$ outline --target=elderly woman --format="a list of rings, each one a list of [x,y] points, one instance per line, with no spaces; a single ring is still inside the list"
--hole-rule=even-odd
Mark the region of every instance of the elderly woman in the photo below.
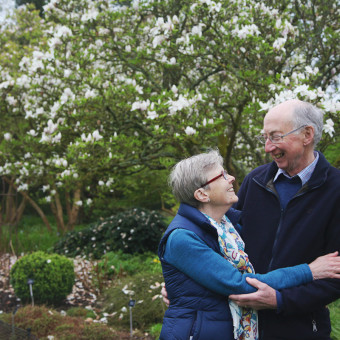
[[[244,243],[232,222],[237,223],[232,215],[225,214],[238,199],[233,188],[234,177],[227,174],[222,165],[223,161],[218,151],[213,150],[207,153],[200,154],[181,161],[174,168],[170,176],[170,181],[175,197],[181,202],[178,212],[160,241],[159,252],[170,306],[165,313],[160,339],[168,340],[211,340],[258,339],[257,314],[255,310],[239,307],[226,298],[231,294],[253,293],[255,289],[246,282],[247,277],[255,278],[277,289],[286,288],[307,283],[313,280],[328,277],[339,278],[340,263],[336,253],[321,257],[309,265],[303,264],[294,267],[279,269],[266,274],[255,274],[247,255],[244,251]]]

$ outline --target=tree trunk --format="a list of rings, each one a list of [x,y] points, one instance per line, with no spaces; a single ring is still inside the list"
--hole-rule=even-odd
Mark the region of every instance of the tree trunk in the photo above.
[[[27,199],[27,200],[31,205],[37,212],[45,224],[49,232],[52,233],[52,229],[48,221],[46,216],[39,206],[30,198],[26,192],[20,192],[23,196],[23,197]]]
[[[10,224],[11,222],[10,221],[14,219],[16,214],[16,203],[14,197],[15,199],[16,194],[14,192],[13,183],[11,180],[9,183],[8,181],[9,187],[7,193],[5,194],[6,199],[5,222],[6,223]]]
[[[31,198],[29,196],[26,192],[22,191],[20,191],[20,193],[31,205],[37,212],[45,224],[48,230],[48,231],[52,233],[52,229],[44,213],[34,200]],[[6,177],[4,177],[4,180],[9,184],[12,182]],[[17,190],[16,186],[12,183],[13,188],[16,190]]]
[[[55,203],[51,202],[51,209],[55,217],[57,223],[57,227],[60,234],[64,234],[66,230],[65,227],[63,212],[62,206],[61,204],[59,195],[57,191],[54,197],[54,202]]]
[[[81,189],[79,188],[77,188],[74,193],[73,198],[73,203],[71,212],[69,217],[67,226],[67,230],[73,230],[75,225],[76,224],[79,212],[80,206],[77,205],[76,202],[80,201],[81,195]]]
[[[21,219],[26,206],[27,200],[24,196],[19,206],[16,210],[16,212],[14,216],[12,218],[10,222],[10,224],[18,224]]]
[[[70,220],[72,212],[71,205],[71,201],[70,194],[67,190],[65,193],[65,197],[66,203],[65,201],[67,215],[68,219],[68,221]]]
[[[236,178],[236,179],[233,186],[236,192],[238,191],[240,183],[238,182],[237,177],[237,172],[232,162],[232,155],[235,144],[237,131],[238,132],[239,131],[242,120],[242,114],[246,100],[243,101],[243,102],[238,105],[237,109],[236,118],[232,115],[230,115],[231,120],[232,124],[232,131],[228,134],[228,138],[224,149],[225,151],[224,155],[225,165],[228,172],[229,173]]]

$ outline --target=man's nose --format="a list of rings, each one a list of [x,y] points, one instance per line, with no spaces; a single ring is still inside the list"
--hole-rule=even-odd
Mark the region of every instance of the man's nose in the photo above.
[[[268,137],[265,143],[265,152],[268,153],[272,152],[276,147],[276,146],[273,142],[272,143]]]

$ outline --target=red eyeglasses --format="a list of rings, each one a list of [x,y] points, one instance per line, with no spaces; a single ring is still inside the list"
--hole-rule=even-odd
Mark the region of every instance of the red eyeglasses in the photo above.
[[[224,170],[220,172],[222,173],[217,176],[213,178],[204,184],[200,186],[203,187],[209,184],[214,181],[223,176],[226,181],[228,179],[227,175],[228,177],[228,172],[227,174],[226,170]]]

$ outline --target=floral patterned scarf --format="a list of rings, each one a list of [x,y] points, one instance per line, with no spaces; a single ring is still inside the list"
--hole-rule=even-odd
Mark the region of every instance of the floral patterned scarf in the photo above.
[[[206,214],[203,214],[208,218],[210,222],[218,231],[218,239],[221,251],[225,259],[227,260],[242,273],[254,273],[254,269],[252,265],[249,261],[248,256],[244,251],[245,245],[240,236],[230,221],[224,216],[220,224]],[[258,316],[256,311],[249,308],[240,307],[232,301],[228,300],[233,320],[234,332],[234,338],[240,340],[258,340]]]

